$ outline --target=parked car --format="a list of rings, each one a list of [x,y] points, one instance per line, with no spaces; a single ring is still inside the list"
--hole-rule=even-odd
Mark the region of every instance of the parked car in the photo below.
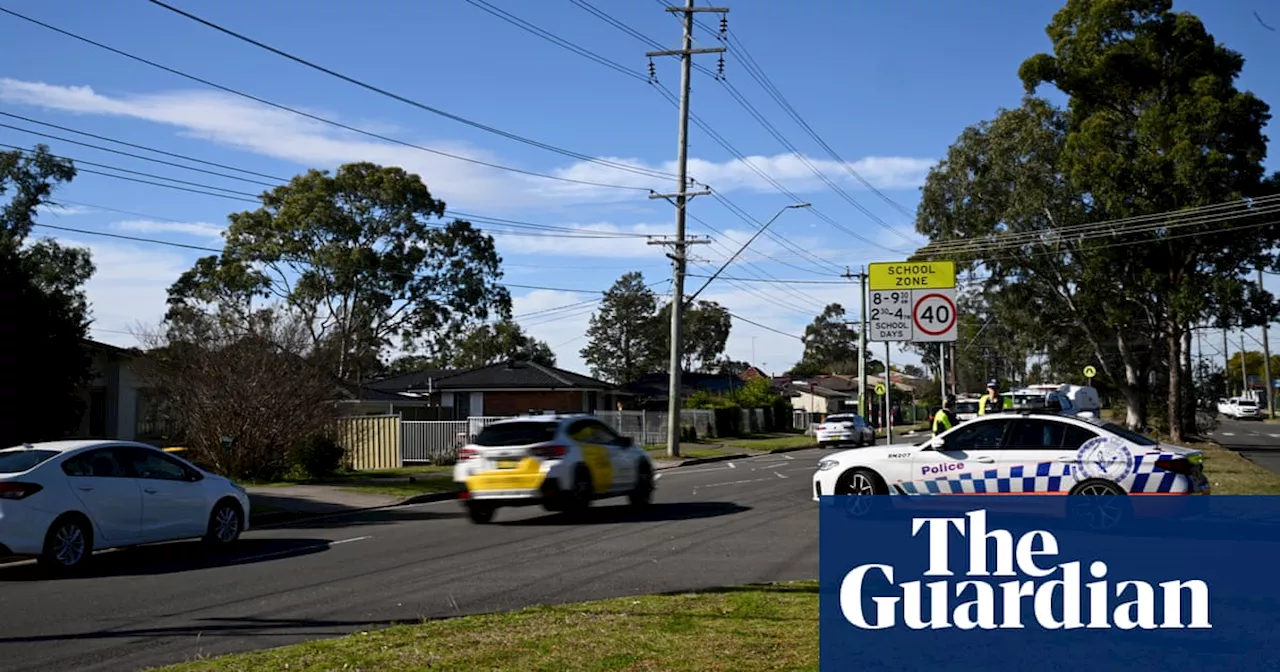
[[[454,480],[463,486],[461,497],[471,520],[479,525],[491,522],[497,509],[502,507],[540,505],[548,511],[583,511],[595,500],[610,497],[626,496],[634,507],[650,504],[655,487],[654,466],[649,454],[628,437],[622,436],[594,416],[580,414],[528,416],[498,421],[485,427],[475,438],[461,449],[454,470]]]
[[[875,433],[862,417],[856,414],[838,413],[829,416],[815,428],[815,436],[820,448],[836,445],[851,444],[857,446],[874,445],[875,439]]]
[[[229,479],[203,470],[186,461],[153,446],[137,442],[102,440],[70,440],[31,444],[0,450],[0,555],[37,557],[42,565],[59,572],[81,568],[95,551],[153,543],[200,538],[214,547],[230,545],[249,527],[250,502],[244,489]]]
[[[1250,398],[1240,397],[1233,397],[1226,400],[1219,400],[1218,407],[1218,412],[1225,416],[1237,419],[1256,419],[1262,417],[1262,412],[1256,401]]]
[[[961,423],[979,417],[979,408],[980,398],[972,395],[963,395],[957,399],[956,410],[955,410],[957,418]]]
[[[1040,412],[991,414],[959,425],[913,446],[902,444],[836,452],[818,463],[811,486],[814,501],[822,502],[823,495],[854,495],[846,505],[852,515],[869,515],[880,504],[897,507],[927,502],[929,496],[1021,493],[1031,495],[1208,495],[1211,486],[1203,471],[1203,451],[1161,443],[1103,420]],[[1192,500],[1170,498],[1170,510]],[[1125,515],[1119,507],[1112,514]]]

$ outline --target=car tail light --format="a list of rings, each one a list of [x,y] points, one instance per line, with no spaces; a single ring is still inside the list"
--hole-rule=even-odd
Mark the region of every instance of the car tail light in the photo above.
[[[460,448],[458,455],[458,460],[463,461],[476,458],[479,454],[477,450],[472,448]]]
[[[31,483],[11,482],[0,482],[0,499],[13,500],[20,500],[30,496],[42,490],[43,486]]]
[[[1155,466],[1160,469],[1179,474],[1190,475],[1193,471],[1193,465],[1189,460],[1178,458],[1175,459],[1157,460]]]
[[[563,457],[567,451],[567,447],[560,445],[550,445],[548,446],[540,446],[532,448],[530,452],[536,457],[543,458],[550,458]]]

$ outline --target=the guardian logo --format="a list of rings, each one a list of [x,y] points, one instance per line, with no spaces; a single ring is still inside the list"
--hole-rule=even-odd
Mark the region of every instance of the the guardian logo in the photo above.
[[[1024,629],[1024,613],[1034,617],[1035,624],[1047,629],[1156,629],[1209,628],[1209,588],[1203,580],[1166,581],[1154,586],[1146,581],[1128,580],[1113,584],[1107,580],[1108,566],[1102,559],[1089,562],[1087,571],[1094,580],[1082,585],[1082,564],[1079,560],[1052,565],[1048,560],[1059,554],[1057,539],[1049,532],[1036,529],[1015,540],[1009,530],[987,530],[985,510],[968,512],[964,518],[913,518],[912,537],[928,530],[929,566],[924,577],[955,577],[949,563],[949,531],[953,526],[968,542],[968,569],[963,575],[972,579],[955,582],[948,580],[895,582],[894,566],[868,563],[847,572],[840,586],[840,606],[846,621],[861,629],[888,629],[903,623],[909,629]],[[875,604],[874,620],[869,621],[864,609],[864,595]],[[1183,595],[1189,596],[1189,613],[1184,616]],[[992,570],[988,555],[993,544],[995,565]],[[984,577],[1015,577],[998,583]],[[1088,623],[1081,620],[1087,606]],[[1082,586],[1088,597],[1082,600]],[[997,605],[1002,617],[997,621]]]

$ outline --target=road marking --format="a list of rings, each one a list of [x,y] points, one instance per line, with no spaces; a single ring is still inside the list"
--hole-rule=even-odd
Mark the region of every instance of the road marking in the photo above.
[[[751,479],[722,483],[699,486],[696,489],[711,487],[715,487],[731,485],[735,485],[758,482],[768,481],[772,479],[761,478],[756,479]]]
[[[788,477],[782,474],[777,471],[772,472],[779,478],[783,479],[788,478]]]
[[[329,542],[329,546],[353,542],[362,540],[366,540],[372,538],[372,536],[367,535],[358,537],[335,541]]]
[[[1267,435],[1271,438],[1280,438],[1280,434],[1269,434]]]
[[[728,468],[732,469],[736,468],[736,465],[732,462],[728,462],[727,464]]]
[[[1222,432],[1221,435],[1223,436],[1232,437],[1230,436],[1235,436],[1235,434],[1231,432]]]
[[[321,550],[335,545],[373,538],[370,535],[342,540],[325,542],[308,546],[237,558],[234,558],[230,564],[240,564],[250,562],[254,562],[281,556],[292,555],[299,555],[303,553],[315,550]]]
[[[654,475],[654,479],[655,483],[656,481],[661,479],[663,475],[662,473],[659,473]]]

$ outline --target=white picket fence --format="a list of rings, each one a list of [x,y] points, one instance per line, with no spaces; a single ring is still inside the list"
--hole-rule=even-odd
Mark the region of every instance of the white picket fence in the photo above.
[[[456,462],[458,449],[465,443],[473,438],[487,425],[506,418],[501,416],[485,416],[456,421],[401,421],[401,449],[404,463],[451,465]],[[667,412],[625,411],[596,411],[595,416],[616,430],[619,434],[631,437],[637,444],[648,445],[666,444]],[[681,409],[682,426],[694,428],[699,438],[717,436],[714,412],[706,410]]]

